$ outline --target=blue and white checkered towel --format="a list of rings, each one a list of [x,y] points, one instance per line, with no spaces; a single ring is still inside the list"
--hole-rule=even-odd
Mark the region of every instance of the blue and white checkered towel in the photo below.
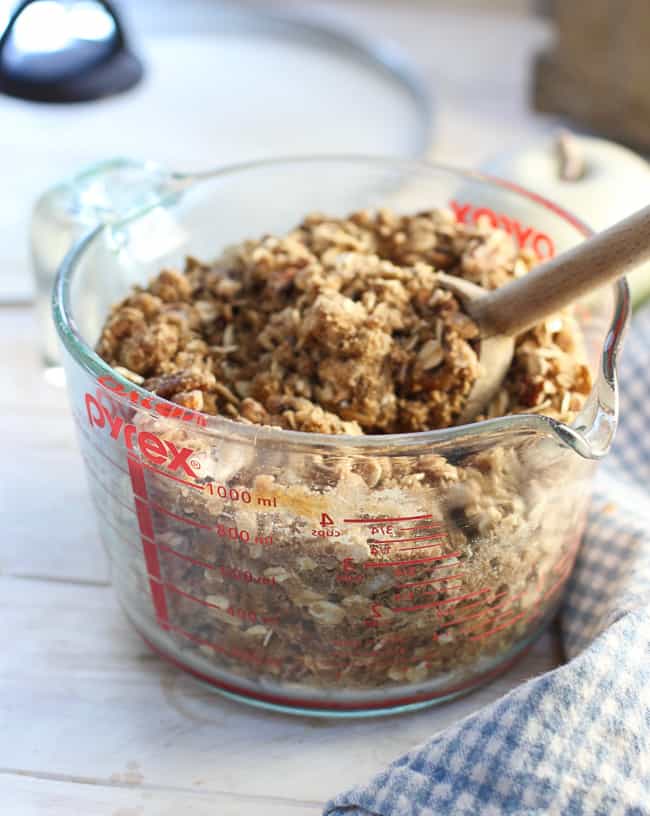
[[[650,312],[648,308],[636,316],[621,365],[621,420],[614,451],[599,470],[588,526],[560,619],[568,663],[525,684],[490,706],[465,719],[399,759],[370,781],[336,797],[325,807],[327,816],[499,816],[515,814],[558,814],[576,816],[640,816],[650,813]]]

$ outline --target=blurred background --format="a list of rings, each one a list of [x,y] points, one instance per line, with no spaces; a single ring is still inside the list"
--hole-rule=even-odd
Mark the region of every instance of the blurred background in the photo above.
[[[148,184],[140,175],[125,201],[123,175],[98,192],[98,174],[93,174],[93,212],[79,203],[74,214],[62,196],[46,201],[34,236],[34,204],[44,192],[115,156],[154,162],[172,170],[192,171],[260,157],[319,152],[349,152],[423,157],[505,175],[558,201],[599,229],[647,200],[650,188],[643,152],[650,149],[650,94],[646,80],[647,47],[650,42],[650,6],[646,1],[565,3],[548,0],[251,0],[135,0],[107,3],[103,0],[0,0],[0,169],[6,194],[0,198],[0,238],[4,262],[0,267],[0,303],[29,302],[34,296],[34,241],[48,244],[49,254],[35,274],[48,292],[53,273],[70,241],[99,218],[119,215]],[[49,230],[58,229],[55,252]],[[630,149],[592,139],[612,139]]]

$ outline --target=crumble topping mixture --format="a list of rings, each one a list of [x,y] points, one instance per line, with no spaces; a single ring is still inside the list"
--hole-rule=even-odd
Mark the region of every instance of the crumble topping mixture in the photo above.
[[[534,262],[530,253],[517,251],[510,236],[484,225],[468,226],[456,223],[451,213],[441,209],[406,217],[382,210],[357,212],[342,220],[313,214],[285,237],[264,236],[232,248],[211,264],[188,257],[184,271],[165,269],[144,289],[137,289],[113,309],[97,346],[98,354],[131,380],[186,407],[243,421],[309,432],[357,434],[403,433],[448,427],[455,422],[479,373],[476,325],[463,312],[456,298],[437,284],[437,270],[457,275],[491,289],[527,272]],[[535,410],[570,422],[592,387],[587,367],[579,357],[575,323],[568,312],[520,336],[510,373],[487,411],[488,417]]]

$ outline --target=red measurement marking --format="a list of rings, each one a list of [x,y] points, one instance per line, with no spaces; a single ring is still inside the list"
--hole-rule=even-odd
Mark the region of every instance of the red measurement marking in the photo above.
[[[529,609],[510,619],[501,625],[476,636],[470,637],[470,640],[475,641],[481,641],[507,628],[516,622],[532,614],[532,610]]]
[[[425,692],[413,696],[397,698],[384,698],[380,701],[362,704],[355,702],[342,702],[330,699],[308,700],[258,692],[253,692],[249,689],[218,680],[173,657],[166,651],[169,647],[158,647],[133,625],[149,648],[168,662],[215,687],[244,698],[251,698],[258,701],[293,708],[314,709],[321,712],[338,710],[349,711],[384,709],[392,707],[413,705],[449,695],[467,689],[473,688],[505,672],[531,648],[532,644],[505,663],[458,685],[445,688],[437,693]],[[278,665],[278,660],[266,658],[268,664]],[[190,636],[191,641],[196,639]],[[215,645],[208,643],[209,647]]]
[[[483,609],[478,612],[471,615],[465,616],[458,618],[453,618],[439,625],[438,629],[442,629],[464,623],[471,620],[474,620],[480,617],[485,613]],[[462,611],[464,612],[469,609],[475,608],[476,606],[480,606],[484,603],[483,599],[463,607]]]
[[[195,565],[212,570],[216,570],[220,567],[199,560],[185,554],[179,552],[168,546],[158,542],[157,545],[159,549],[174,555]]]
[[[192,595],[186,592],[176,585],[169,583],[164,583],[166,588],[188,599],[196,602],[202,605],[224,611],[242,620],[246,620],[252,623],[259,619],[256,613],[245,610],[237,610],[234,612],[227,610],[223,610],[222,607]],[[280,622],[280,616],[269,616],[259,618],[262,623],[273,625]],[[256,620],[249,620],[248,617],[244,618],[237,614],[238,611],[250,616]]]
[[[154,410],[163,417],[169,417],[189,422],[194,422],[203,428],[207,423],[206,417],[177,405],[175,406],[165,402],[155,400],[151,397],[142,397],[134,390],[128,390],[113,378],[109,376],[103,376],[97,379],[97,384],[109,394],[111,398],[115,394],[128,399],[132,405],[139,405],[146,410]]]
[[[423,549],[429,549],[433,547],[442,546],[442,543],[429,543],[431,544],[412,546],[414,547],[399,548],[397,552],[404,552]]]
[[[418,532],[433,531],[440,528],[442,526],[444,526],[442,522],[430,522],[429,524],[422,526],[416,526],[408,528],[401,528],[398,530],[398,534],[402,534],[412,532]]]
[[[521,598],[528,590],[526,589],[514,596],[510,597],[505,597],[501,603],[488,606],[479,618],[479,620],[483,617],[488,617],[493,612],[500,612],[501,616],[511,610],[515,602]],[[495,596],[494,600],[501,597],[507,596],[507,592],[502,592]]]
[[[159,542],[154,542],[159,549],[168,553],[176,556],[193,564],[207,569],[216,570],[220,568],[218,566],[201,561],[185,554],[179,552],[170,547]],[[134,542],[128,539],[123,531],[118,528],[115,524],[106,514],[100,505],[96,505],[96,509],[106,525],[111,528],[116,535],[118,539],[128,546],[134,546]]]
[[[142,547],[147,571],[150,577],[149,582],[152,599],[156,616],[161,627],[167,629],[169,625],[168,613],[166,599],[163,587],[161,583],[161,574],[157,548],[153,540],[153,524],[149,507],[145,502],[148,497],[142,464],[130,456],[127,459],[129,472],[133,489],[136,508],[136,513],[140,530]]]
[[[508,593],[506,591],[496,594],[492,600],[495,600],[500,598],[504,598],[505,600],[499,604],[489,607],[493,609],[501,607],[504,603],[508,602],[512,602],[518,599],[524,595],[527,590],[525,590],[517,595],[510,598],[507,597]]]
[[[160,512],[186,524],[202,529],[209,530],[214,530],[214,527],[210,525],[206,525],[178,515],[156,503],[152,502],[151,506]]]
[[[122,507],[130,512],[135,513],[135,507],[129,505],[119,497],[111,490],[107,486],[105,483],[94,470],[89,461],[86,455],[82,451],[82,457],[89,474],[98,485],[117,503]]]
[[[567,567],[563,574],[558,578],[544,594],[542,597],[541,602],[543,602],[560,588],[563,583],[568,577],[570,573],[570,567]]]
[[[137,497],[147,500],[148,496],[143,467],[139,461],[130,455],[127,458],[127,464],[132,486],[133,492]]]
[[[167,629],[169,625],[167,615],[167,599],[165,596],[165,591],[162,584],[159,584],[152,580],[149,581],[149,586],[151,590],[151,596],[158,621],[158,623],[162,629]],[[158,557],[158,553],[156,553],[156,560]]]
[[[431,583],[446,581],[454,579],[460,579],[464,573],[458,573],[451,575],[447,576],[443,576],[420,581],[402,584],[397,588],[401,588],[414,587],[424,585]]]
[[[568,566],[569,569],[575,557],[581,541],[579,537],[576,543],[563,555],[553,568],[553,571],[557,574],[563,573]]]
[[[260,656],[244,650],[229,648],[213,642],[200,638],[173,624],[169,624],[167,628],[185,637],[198,645],[205,645],[228,657],[259,665],[274,665],[279,667],[280,663],[277,659],[271,658],[266,655]]]
[[[222,611],[228,611],[222,609],[222,607],[192,595],[186,592],[175,585],[170,583],[165,583],[165,587],[170,590],[188,599],[196,602],[207,607],[218,609]]]
[[[407,517],[382,518],[370,519],[344,519],[344,523],[353,523],[381,525],[382,523],[386,522],[407,521],[432,518],[431,514],[426,515]]]
[[[547,234],[538,231],[531,226],[523,225],[518,221],[502,213],[498,213],[489,208],[468,203],[459,203],[453,200],[449,203],[459,223],[479,223],[480,219],[487,219],[495,227],[499,227],[511,235],[520,248],[528,247],[533,250],[539,259],[547,259],[553,257],[555,253],[554,241]],[[541,203],[547,208],[557,212],[554,206],[531,193],[528,197]],[[517,185],[507,184],[508,189],[522,191]],[[557,213],[564,217],[564,213]]]
[[[433,608],[443,606],[451,603],[455,603],[484,594],[490,590],[486,588],[481,590],[464,595],[446,599],[439,600],[434,602],[407,607],[392,608],[392,611],[396,613],[419,611],[425,609]]]
[[[184,484],[191,487],[202,491],[205,489],[205,485],[200,485],[174,476],[151,465],[147,463],[142,463],[143,467],[153,471],[160,475],[161,475],[176,482]]]
[[[166,629],[168,628],[167,608],[166,599],[163,586],[150,579],[150,588],[151,592],[157,619],[161,628]]]
[[[136,515],[140,531],[142,535],[153,541],[154,537],[153,521],[148,506],[137,496],[135,500],[136,510]]]
[[[86,431],[80,423],[76,415],[74,415],[75,423],[77,427],[91,447],[110,464],[117,469],[126,474],[128,470],[120,464],[116,462],[110,457],[96,444],[92,438]]]
[[[330,642],[330,645],[336,649],[354,649],[358,648],[362,641],[358,638],[354,639],[348,640],[340,639],[342,640],[334,640]]]
[[[549,597],[557,591],[566,579],[569,571],[568,569],[544,594],[539,600],[535,606],[506,621],[497,627],[477,635],[473,632],[468,633],[475,635],[469,639],[475,641],[481,641],[507,628],[522,619],[528,617],[533,618],[540,614],[541,610],[540,607]],[[496,617],[495,621],[500,619]]]
[[[563,574],[564,572],[571,562],[575,554],[571,552],[568,552],[553,566],[552,571],[556,574]]]
[[[458,602],[472,598],[481,596],[490,591],[487,587],[486,588],[459,596],[456,596],[449,598],[444,599],[440,601],[440,605],[446,605],[446,604]]]
[[[436,534],[429,536],[398,539],[390,539],[384,540],[368,539],[368,543],[374,543],[379,544],[388,543],[390,544],[435,540],[447,537],[445,533],[436,533]]]
[[[444,555],[435,556],[427,558],[410,560],[406,560],[390,562],[367,562],[364,564],[364,568],[370,568],[401,567],[409,565],[415,565],[435,561],[451,559],[460,555],[461,551],[457,551]]]
[[[339,657],[335,655],[335,659],[347,662],[349,658],[365,658],[369,660],[378,661],[381,659],[384,663],[388,660],[393,661],[403,656],[404,650],[400,651],[382,651],[374,653],[363,651],[355,651],[351,652],[347,655]],[[421,662],[421,658],[415,657],[410,659],[412,662],[407,661],[395,662],[394,666],[398,668],[402,668],[411,666]]]

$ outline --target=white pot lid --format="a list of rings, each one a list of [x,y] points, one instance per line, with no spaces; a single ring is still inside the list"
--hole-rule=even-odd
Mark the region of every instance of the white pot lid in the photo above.
[[[129,92],[97,101],[64,105],[27,102],[0,96],[0,120],[12,124],[0,130],[0,169],[7,194],[0,201],[0,301],[21,300],[32,295],[26,235],[32,203],[43,190],[90,163],[118,155],[154,160],[178,170],[198,170],[255,158],[315,153],[353,153],[401,156],[423,155],[429,144],[430,110],[424,84],[399,51],[310,22],[270,13],[214,10],[221,18],[218,32],[203,35],[159,36],[132,43],[145,64],[145,79]]]

